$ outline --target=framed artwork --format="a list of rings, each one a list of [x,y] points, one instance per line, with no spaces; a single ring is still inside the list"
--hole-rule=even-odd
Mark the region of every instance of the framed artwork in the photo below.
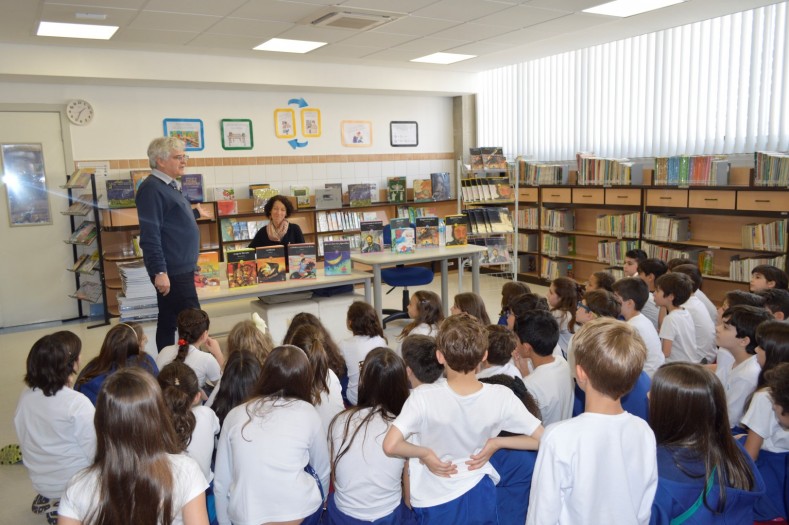
[[[251,150],[253,146],[252,122],[248,119],[222,119],[220,123],[222,139],[222,147],[226,150]]]
[[[176,137],[182,140],[186,144],[185,151],[200,151],[204,149],[204,132],[202,119],[183,119],[167,118],[163,120],[164,135],[168,137]]]
[[[52,219],[46,181],[46,176],[42,144],[0,144],[0,155],[2,159],[2,178],[6,191],[10,226],[31,226],[52,224]]]
[[[322,128],[320,110],[313,108],[303,108],[301,111],[301,117],[302,135],[305,137],[320,137]]]
[[[277,138],[294,138],[296,135],[295,122],[295,113],[293,109],[287,108],[279,108],[274,111],[275,134]]]
[[[341,122],[341,135],[342,145],[348,147],[371,147],[373,138],[372,135],[372,123],[369,121],[355,121],[347,120]]]
[[[390,121],[390,145],[394,147],[414,147],[418,146],[418,123],[415,121]]]

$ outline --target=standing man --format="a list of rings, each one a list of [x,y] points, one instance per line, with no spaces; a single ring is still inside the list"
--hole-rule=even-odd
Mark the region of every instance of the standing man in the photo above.
[[[143,181],[139,188],[135,199],[140,223],[140,243],[143,253],[144,263],[157,291],[158,317],[156,340],[157,350],[175,343],[176,317],[183,309],[200,307],[194,282],[194,274],[199,252],[199,231],[196,221],[200,214],[199,208],[195,211],[179,189],[177,179],[183,175],[188,156],[184,154],[184,143],[175,137],[160,137],[151,141],[147,152],[152,174]]]

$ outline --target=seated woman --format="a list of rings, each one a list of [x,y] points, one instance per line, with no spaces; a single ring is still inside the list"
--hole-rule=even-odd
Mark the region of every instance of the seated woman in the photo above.
[[[280,195],[271,197],[266,203],[263,212],[270,220],[269,224],[258,231],[249,246],[251,248],[263,247],[277,245],[284,245],[287,253],[287,245],[293,243],[305,243],[304,236],[300,228],[297,224],[290,223],[287,218],[291,216],[294,210],[293,206],[287,198]]]

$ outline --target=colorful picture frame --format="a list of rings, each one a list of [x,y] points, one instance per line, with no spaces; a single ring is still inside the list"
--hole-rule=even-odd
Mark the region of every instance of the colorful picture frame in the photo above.
[[[248,119],[221,119],[220,125],[222,140],[222,148],[225,150],[249,150],[253,149],[254,139],[253,141],[252,121]]]
[[[418,146],[418,123],[415,121],[390,121],[390,145],[393,147],[414,147]]]
[[[201,151],[205,148],[203,121],[199,119],[189,119],[165,118],[163,121],[164,135],[168,137],[176,137],[182,140],[186,144],[185,151]]]
[[[2,157],[2,167],[0,171],[5,185],[10,227],[31,226],[52,224],[52,219],[49,196],[47,189],[43,148],[41,143],[28,143],[24,144],[0,144],[0,157]]]
[[[274,118],[275,136],[278,138],[296,138],[296,118],[294,110],[289,108],[279,108],[274,110]]]
[[[309,138],[316,137],[320,137],[322,133],[321,114],[319,109],[315,108],[302,108],[300,112],[302,135]]]
[[[342,145],[346,147],[371,147],[373,142],[372,129],[372,125],[371,121],[345,120],[341,122],[341,135]]]

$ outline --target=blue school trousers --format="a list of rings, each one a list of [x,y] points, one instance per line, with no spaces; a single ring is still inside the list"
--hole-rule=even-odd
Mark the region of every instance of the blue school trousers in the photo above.
[[[344,513],[337,508],[334,498],[334,493],[330,493],[327,504],[327,520],[324,521],[329,525],[416,525],[416,518],[413,511],[410,509],[401,501],[400,505],[390,514],[377,519],[373,521],[367,521],[354,518]]]
[[[491,478],[486,475],[474,487],[461,496],[451,501],[432,507],[414,507],[418,525],[447,525],[452,524],[475,525],[499,525],[496,506],[496,488]]]

